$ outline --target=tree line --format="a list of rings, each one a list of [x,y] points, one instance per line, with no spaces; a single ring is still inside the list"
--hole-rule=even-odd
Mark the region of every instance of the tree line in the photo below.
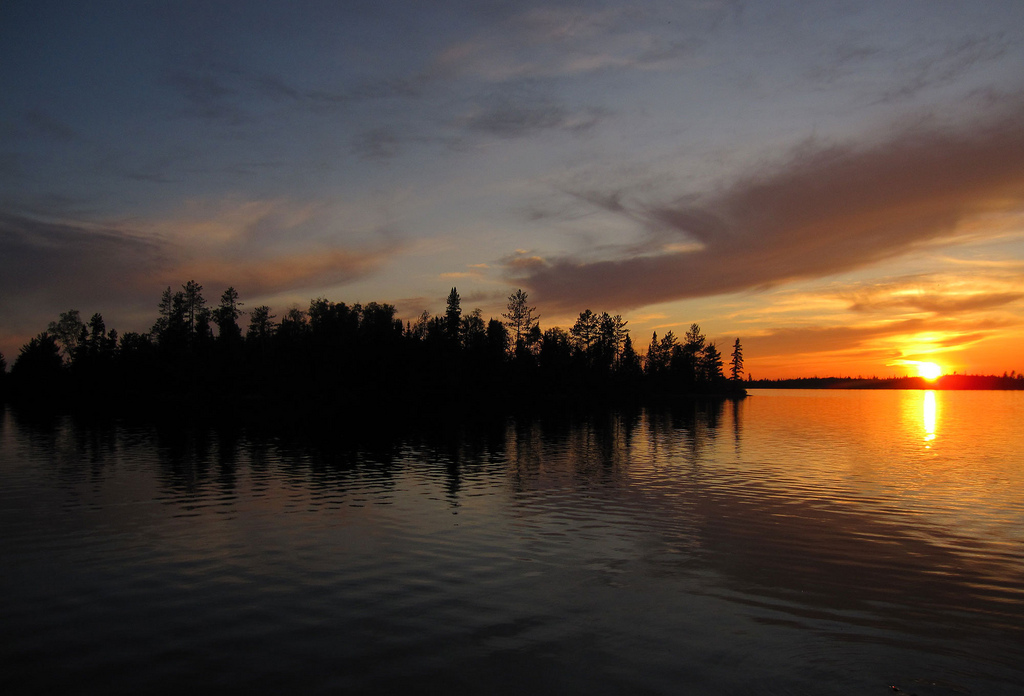
[[[392,304],[374,302],[349,305],[319,297],[311,300],[308,309],[292,308],[279,317],[266,304],[245,309],[234,287],[226,288],[215,306],[206,301],[201,284],[190,280],[179,289],[165,288],[157,305],[157,318],[148,332],[117,333],[96,312],[86,322],[74,308],[62,314],[22,348],[8,375],[1,369],[6,391],[15,398],[131,405],[167,402],[195,407],[290,405],[357,409],[370,402],[411,403],[461,402],[483,404],[526,399],[561,399],[691,393],[742,395],[743,356],[739,338],[734,343],[726,377],[722,353],[694,323],[680,340],[669,330],[660,339],[655,331],[644,356],[636,351],[626,319],[585,309],[570,329],[540,327],[540,317],[523,290],[513,291],[500,318],[484,319],[480,308],[464,313],[457,288],[451,288],[444,313],[402,322]],[[244,332],[240,319],[249,317]]]

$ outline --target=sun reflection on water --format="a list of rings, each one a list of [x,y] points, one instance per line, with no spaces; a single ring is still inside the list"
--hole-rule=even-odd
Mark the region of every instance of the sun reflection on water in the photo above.
[[[923,424],[925,433],[924,440],[929,443],[934,440],[936,436],[936,432],[937,410],[935,392],[931,390],[924,391],[923,408]]]

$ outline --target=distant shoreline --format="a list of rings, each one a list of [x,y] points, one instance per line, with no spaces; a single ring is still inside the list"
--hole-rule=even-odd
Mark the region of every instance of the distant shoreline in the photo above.
[[[952,374],[940,376],[932,381],[921,377],[897,377],[881,379],[877,378],[823,377],[747,381],[743,383],[746,389],[888,389],[921,390],[1024,390],[1024,375],[965,375]]]

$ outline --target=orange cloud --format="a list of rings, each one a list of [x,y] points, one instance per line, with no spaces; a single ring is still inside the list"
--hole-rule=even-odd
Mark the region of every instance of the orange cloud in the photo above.
[[[1000,333],[1020,322],[1001,318],[990,318],[967,322],[959,318],[929,318],[877,323],[857,326],[779,328],[743,339],[744,348],[749,355],[765,358],[776,356],[789,356],[854,351],[885,352],[895,358],[904,356],[904,351],[918,353],[931,349],[955,350]]]
[[[376,271],[394,252],[390,249],[375,251],[359,251],[331,249],[279,256],[266,259],[208,260],[184,263],[167,272],[168,283],[176,284],[187,278],[205,279],[205,283],[218,283],[225,286],[232,285],[250,294],[261,294],[308,287],[337,285],[354,281]]]

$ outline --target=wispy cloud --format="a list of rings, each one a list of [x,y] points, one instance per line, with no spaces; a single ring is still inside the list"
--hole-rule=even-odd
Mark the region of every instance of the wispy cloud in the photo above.
[[[146,237],[112,227],[47,221],[0,212],[0,295],[10,297],[43,294],[52,296],[63,295],[69,298],[93,298],[113,296],[129,287],[134,287],[138,280],[152,273],[166,262],[165,249],[162,244]]]
[[[155,296],[164,285],[175,287],[192,278],[212,289],[232,285],[247,297],[314,288],[334,287],[367,277],[382,268],[401,250],[401,244],[387,235],[377,240],[337,243],[330,234],[313,235],[308,228],[315,212],[304,206],[275,201],[245,201],[232,205],[194,205],[172,220],[135,222],[133,226],[92,224],[70,221],[54,222],[0,212],[0,317],[9,329],[32,332],[25,319],[32,314],[54,314],[72,305],[84,309],[100,306],[115,316],[144,296]],[[276,249],[267,240],[298,230],[307,238],[286,249]],[[3,298],[20,298],[16,304]],[[312,220],[314,228],[322,221]]]
[[[999,308],[1016,302],[1024,298],[1024,292],[1002,292],[996,293],[974,292],[955,295],[931,294],[920,293],[896,295],[884,298],[867,298],[856,302],[849,308],[854,311],[882,311],[927,312],[946,316],[954,314]]]
[[[487,25],[479,32],[451,43],[438,53],[431,69],[432,74],[460,75],[494,83],[508,83],[522,80],[567,77],[613,69],[645,69],[670,67],[693,52],[694,47],[703,43],[725,17],[734,15],[734,10],[719,3],[704,3],[679,10],[678,4],[649,3],[644,6],[596,7],[558,7],[547,4],[523,8]]]
[[[462,126],[469,130],[501,138],[514,139],[547,130],[560,130],[579,133],[593,128],[603,116],[600,109],[591,109],[579,112],[571,112],[560,104],[542,100],[538,101],[518,100],[503,98],[474,109],[471,113],[462,119]]]
[[[834,352],[856,352],[868,351],[888,353],[893,359],[911,356],[929,350],[962,348],[1002,332],[1018,324],[1015,320],[1004,318],[987,318],[968,322],[961,318],[940,318],[934,317],[870,323],[859,325],[824,327],[782,327],[743,339],[743,345],[749,354],[765,358],[776,356],[819,355]]]
[[[917,57],[913,62],[894,72],[899,78],[899,83],[887,91],[879,98],[878,102],[889,102],[909,98],[924,90],[952,83],[964,74],[981,64],[997,60],[1002,57],[1012,42],[1011,38],[1004,33],[979,36],[971,36],[963,37],[948,45],[943,45],[940,41],[932,50],[926,51],[926,55]]]
[[[164,272],[168,283],[176,283],[182,278],[202,278],[207,283],[216,287],[232,285],[250,295],[263,295],[289,290],[299,290],[314,287],[330,287],[349,283],[373,273],[391,258],[394,252],[391,248],[366,251],[329,248],[262,258],[223,259],[187,261]]]
[[[815,278],[859,268],[954,237],[965,222],[986,214],[1020,210],[1024,205],[1024,130],[1020,126],[1023,110],[1019,105],[1008,113],[960,131],[917,128],[872,146],[822,146],[813,142],[798,149],[782,164],[759,172],[695,203],[691,197],[665,204],[631,201],[614,191],[601,194],[604,209],[616,213],[647,231],[649,246],[665,249],[681,242],[697,243],[700,250],[652,253],[593,261],[567,255],[525,268],[518,262],[509,265],[510,277],[533,290],[542,302],[563,308],[593,305],[611,308],[638,307],[665,301],[767,287],[793,280]]]
[[[261,294],[300,289],[316,285],[327,287],[344,284],[371,274],[388,261],[401,248],[392,235],[378,231],[362,241],[354,241],[364,233],[358,230],[337,230],[338,210],[325,204],[287,199],[233,199],[195,200],[183,204],[175,215],[146,223],[147,232],[165,240],[167,251],[173,258],[165,273],[168,282],[179,282],[178,278],[203,278],[211,283],[230,284],[250,294]]]

